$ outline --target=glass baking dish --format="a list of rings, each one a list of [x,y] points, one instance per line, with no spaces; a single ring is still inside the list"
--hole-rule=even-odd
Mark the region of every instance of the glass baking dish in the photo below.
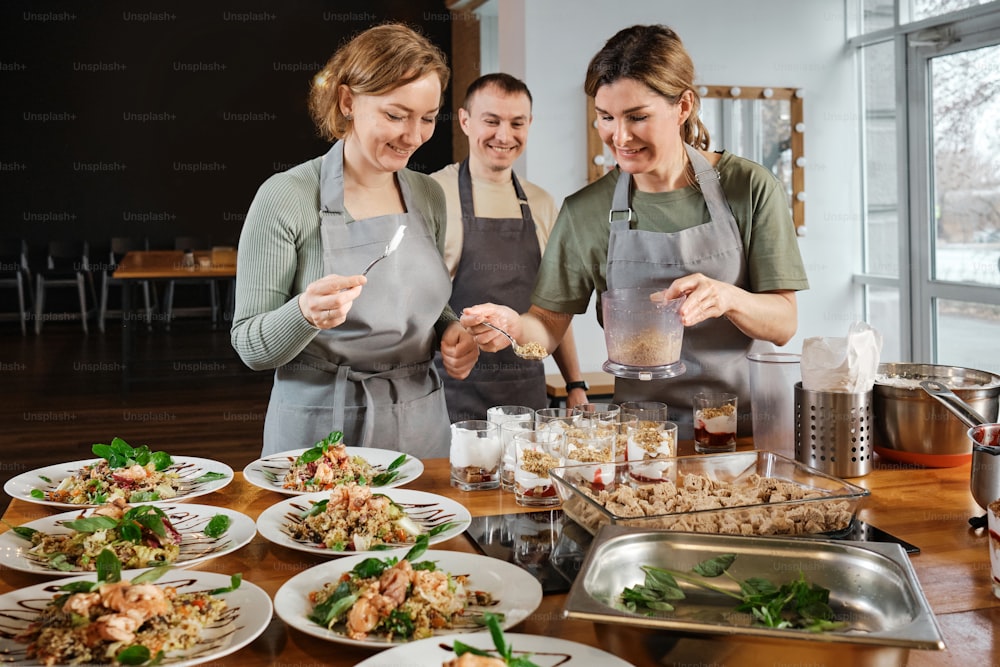
[[[651,461],[572,465],[555,468],[550,471],[566,514],[593,535],[605,524],[694,532],[745,535],[840,535],[850,530],[868,490],[769,451],[740,452],[655,459]]]

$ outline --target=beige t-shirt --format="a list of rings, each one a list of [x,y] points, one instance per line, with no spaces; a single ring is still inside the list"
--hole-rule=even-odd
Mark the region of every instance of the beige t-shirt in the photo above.
[[[447,211],[447,225],[445,239],[444,260],[453,279],[461,257],[464,233],[461,217],[461,207],[458,189],[458,163],[453,163],[430,175],[444,189]],[[521,218],[521,210],[511,181],[496,183],[473,178],[473,202],[476,216],[487,218]],[[554,199],[543,189],[519,177],[520,183],[525,192],[535,225],[540,249],[543,253],[558,212]]]

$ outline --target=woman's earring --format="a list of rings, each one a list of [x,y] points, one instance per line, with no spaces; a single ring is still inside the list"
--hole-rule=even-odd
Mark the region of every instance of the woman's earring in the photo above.
[[[349,121],[353,121],[353,114],[345,114],[345,120]]]

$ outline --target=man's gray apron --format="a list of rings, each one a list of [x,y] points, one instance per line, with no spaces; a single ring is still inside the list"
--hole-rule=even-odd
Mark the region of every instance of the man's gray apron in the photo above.
[[[685,144],[711,218],[709,222],[676,232],[664,233],[631,229],[631,175],[622,171],[617,183],[612,204],[607,273],[608,289],[640,287],[666,288],[676,278],[695,273],[748,289],[747,262],[739,229],[721,187],[718,173],[696,149]],[[713,318],[685,328],[681,356],[687,369],[683,375],[668,379],[644,381],[636,379],[615,378],[615,401],[657,400],[667,404],[671,421],[678,422],[680,439],[693,438],[692,395],[699,391],[723,391],[738,394],[740,434],[749,434],[751,427],[749,385],[746,355],[753,341],[725,318]]]
[[[534,221],[524,192],[515,173],[511,174],[515,194],[520,202],[522,218],[488,218],[475,216],[470,170],[467,158],[459,165],[458,184],[464,238],[462,252],[453,282],[450,304],[458,314],[466,307],[487,302],[504,304],[519,312],[527,312],[541,256]],[[524,405],[537,409],[547,406],[543,363],[519,359],[510,347],[495,353],[481,352],[478,363],[466,379],[459,381],[442,374],[446,392],[449,416],[452,422],[471,419],[485,419],[487,408],[497,405]],[[440,373],[442,369],[439,357],[436,362]]]
[[[400,247],[368,274],[368,283],[340,326],[320,332],[295,360],[277,370],[265,424],[263,455],[311,446],[334,430],[343,431],[345,444],[403,451],[422,459],[448,455],[450,436],[443,386],[432,364],[435,339],[434,327],[447,302],[451,286],[448,273],[433,237],[411,197],[406,181],[397,177],[407,212],[346,223],[343,180],[343,142],[337,142],[323,158],[320,175],[321,230],[324,274],[355,275],[382,252],[400,224],[407,227]]]

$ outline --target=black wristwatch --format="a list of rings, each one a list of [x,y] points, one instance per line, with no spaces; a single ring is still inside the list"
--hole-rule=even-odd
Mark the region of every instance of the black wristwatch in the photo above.
[[[589,391],[589,387],[585,380],[581,380],[579,381],[567,382],[565,386],[567,393],[574,389],[582,389],[585,391]]]

